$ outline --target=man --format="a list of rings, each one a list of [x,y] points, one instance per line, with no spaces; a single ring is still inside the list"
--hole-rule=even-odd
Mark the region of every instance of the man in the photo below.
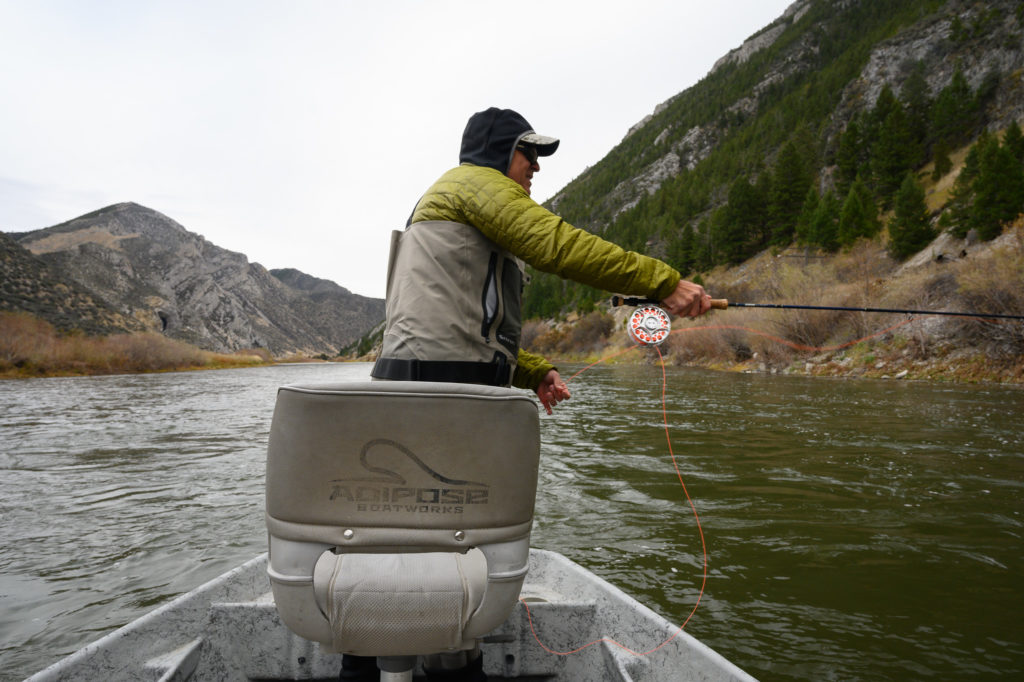
[[[447,381],[532,388],[547,412],[571,394],[552,364],[519,348],[521,294],[524,278],[524,264],[605,290],[657,299],[674,315],[698,316],[710,310],[710,298],[701,286],[681,279],[679,272],[659,260],[625,250],[590,233],[573,227],[529,198],[534,174],[540,171],[539,157],[554,154],[560,140],[536,134],[525,118],[513,110],[493,108],[472,115],[463,134],[459,166],[446,172],[417,203],[404,231],[393,234],[388,276],[385,329],[381,354],[371,374],[377,379]]]
[[[571,397],[556,368],[544,359],[520,349],[521,301],[525,265],[609,291],[657,299],[674,315],[698,316],[710,310],[710,298],[701,286],[682,280],[678,272],[663,262],[622,248],[570,225],[529,198],[534,174],[540,171],[539,157],[553,155],[560,140],[539,135],[519,113],[506,109],[491,108],[471,116],[463,134],[459,166],[446,172],[419,200],[404,230],[393,232],[386,295],[386,322],[381,353],[371,373],[375,379],[441,381],[521,387],[534,390],[549,415],[556,404]],[[428,657],[425,667],[429,680],[486,681],[479,651]],[[345,656],[341,680],[377,680],[374,659]]]

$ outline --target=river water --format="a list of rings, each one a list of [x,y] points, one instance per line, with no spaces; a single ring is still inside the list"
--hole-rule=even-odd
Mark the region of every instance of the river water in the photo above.
[[[1015,388],[734,374],[669,368],[666,412],[673,451],[700,517],[708,554],[708,584],[687,631],[763,680],[888,680],[1011,677],[1024,675],[1024,428],[1024,391]],[[369,372],[366,364],[319,364],[171,374],[6,381],[0,387],[0,680],[19,680],[118,626],[264,551],[263,498],[265,449],[276,389],[281,384],[363,380]],[[594,367],[572,381],[573,399],[541,419],[543,452],[533,545],[562,552],[680,624],[698,599],[703,568],[700,533],[671,462],[662,418],[660,369],[649,364]]]

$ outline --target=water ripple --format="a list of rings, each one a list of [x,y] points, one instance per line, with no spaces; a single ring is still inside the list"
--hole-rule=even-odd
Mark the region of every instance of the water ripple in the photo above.
[[[1023,563],[1024,393],[1014,389],[723,374],[669,368],[669,431],[680,471],[701,517],[709,560],[707,589],[687,630],[759,678],[777,680],[892,680],[1024,674],[1024,640],[1017,622],[1024,605],[1018,569]],[[2,493],[0,497],[0,677],[17,679],[266,549],[263,500],[265,446],[276,389],[287,382],[363,380],[367,365],[311,365],[216,372],[0,382]],[[541,421],[543,449],[533,544],[563,552],[679,623],[689,615],[700,591],[704,558],[697,526],[667,451],[658,367],[595,367],[572,382],[573,398]]]

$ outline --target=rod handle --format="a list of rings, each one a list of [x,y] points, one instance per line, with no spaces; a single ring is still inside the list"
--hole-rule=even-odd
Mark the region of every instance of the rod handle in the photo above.
[[[617,295],[611,296],[611,304],[612,306],[653,304],[657,305],[660,302],[650,299],[634,298]],[[728,299],[717,299],[711,298],[711,309],[717,309],[724,310],[728,309],[729,304]]]

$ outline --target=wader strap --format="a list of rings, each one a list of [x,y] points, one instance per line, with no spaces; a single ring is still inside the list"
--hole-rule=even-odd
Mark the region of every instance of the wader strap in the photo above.
[[[504,362],[436,361],[428,361],[385,358],[378,358],[371,373],[372,378],[405,381],[423,381],[477,384],[493,386],[509,386],[511,382],[510,367]]]

